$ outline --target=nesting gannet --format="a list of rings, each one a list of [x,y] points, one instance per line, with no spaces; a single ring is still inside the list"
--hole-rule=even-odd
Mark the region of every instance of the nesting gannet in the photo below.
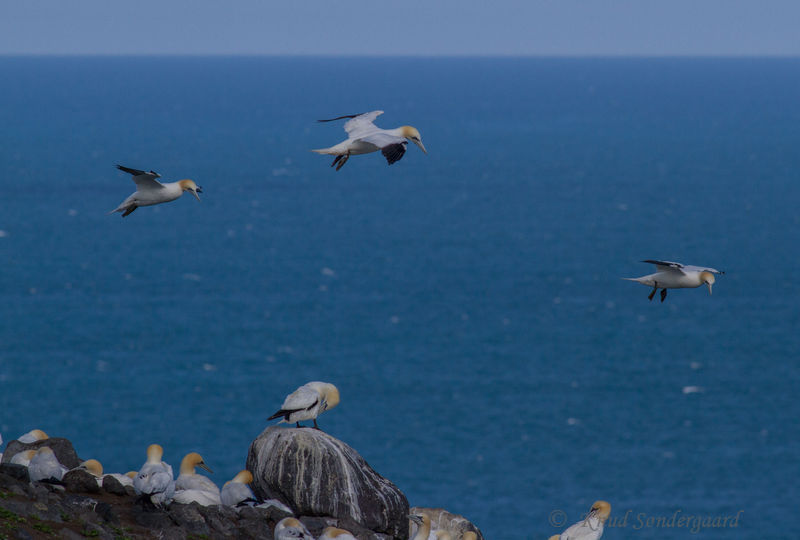
[[[34,429],[24,434],[17,439],[19,442],[27,444],[33,443],[41,440],[45,440],[49,438],[47,434],[43,431],[39,429]]]
[[[322,531],[322,535],[317,540],[356,540],[355,536],[350,532],[346,530],[334,527],[327,527]]]
[[[467,531],[463,533],[462,538],[461,540],[477,540],[477,534],[473,531]]]
[[[52,449],[48,447],[41,447],[36,452],[34,456],[32,457],[28,466],[28,470],[31,482],[46,480],[53,480],[60,481],[68,470],[67,468],[60,464]]]
[[[107,477],[111,477],[118,481],[122,486],[133,486],[133,480],[136,476],[138,474],[137,471],[130,471],[126,474],[112,473],[103,474],[103,478]]]
[[[118,165],[118,169],[133,175],[132,178],[138,188],[115,209],[108,213],[123,212],[122,217],[125,217],[141,206],[148,206],[172,201],[178,199],[186,191],[190,192],[199,201],[198,193],[202,193],[202,188],[196,185],[194,181],[187,179],[163,184],[155,179],[161,176],[153,171],[147,172]]]
[[[28,467],[32,458],[36,454],[36,450],[25,450],[12,455],[10,462],[13,464],[17,464],[22,465]]]
[[[162,461],[163,449],[160,445],[152,444],[147,448],[147,460],[133,480],[134,488],[137,494],[149,495],[149,499],[156,505],[159,506],[170,501],[175,491],[175,483],[173,479],[173,471],[170,465]]]
[[[253,475],[247,470],[242,470],[230,481],[225,482],[221,491],[221,503],[230,506],[236,506],[252,504],[257,504],[258,501],[248,484],[253,481]]]
[[[180,472],[175,484],[176,490],[187,490],[191,489],[207,491],[216,494],[218,499],[220,491],[216,484],[208,478],[195,472],[195,467],[199,467],[213,474],[213,471],[205,464],[201,455],[195,452],[191,452],[184,457],[181,463]]]
[[[658,288],[662,288],[661,295],[662,303],[667,295],[667,289],[676,288],[695,288],[704,284],[708,286],[709,294],[712,294],[712,286],[715,282],[714,274],[724,274],[724,272],[708,267],[684,265],[676,262],[652,260],[645,260],[641,262],[654,264],[657,269],[656,273],[636,278],[622,278],[628,280],[635,281],[654,289],[648,297],[651,302]]]
[[[431,521],[429,515],[422,513],[424,514],[412,514],[407,517],[418,527],[414,537],[410,540],[428,540],[431,529]]]
[[[274,540],[295,540],[299,539],[306,540],[315,540],[308,530],[298,519],[292,517],[288,517],[279,521],[276,525],[274,531]]]
[[[300,421],[312,419],[314,424],[314,428],[319,429],[316,419],[319,414],[336,406],[340,400],[338,389],[332,384],[318,381],[314,381],[305,384],[287,396],[280,410],[267,419],[272,420],[283,416],[281,423],[295,423],[299,429]]]
[[[102,487],[103,472],[103,468],[101,463],[97,460],[93,459],[90,459],[85,461],[81,462],[77,468],[85,470],[95,477],[98,484],[98,486]]]
[[[325,120],[319,120],[319,122],[328,122],[348,118],[343,127],[348,135],[348,139],[332,147],[312,150],[317,153],[337,156],[331,165],[336,165],[337,172],[344,165],[351,155],[371,153],[380,150],[390,165],[402,158],[406,150],[407,141],[410,141],[419,146],[422,151],[427,153],[417,129],[411,126],[404,126],[387,130],[376,127],[373,121],[384,112],[379,110],[357,115],[347,115]]]
[[[589,513],[584,520],[574,524],[561,533],[560,540],[597,540],[602,537],[605,522],[609,517],[611,509],[611,505],[606,501],[598,500],[593,504]]]

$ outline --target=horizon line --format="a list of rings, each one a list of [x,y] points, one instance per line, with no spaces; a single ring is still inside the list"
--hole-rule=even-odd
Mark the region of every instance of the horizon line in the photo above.
[[[578,54],[441,54],[339,54],[317,53],[77,53],[73,52],[63,53],[24,53],[20,52],[10,53],[0,52],[0,58],[43,58],[47,57],[62,58],[77,58],[81,57],[102,58],[264,58],[306,58],[335,59],[800,59],[800,53],[704,54],[632,54],[628,53]]]

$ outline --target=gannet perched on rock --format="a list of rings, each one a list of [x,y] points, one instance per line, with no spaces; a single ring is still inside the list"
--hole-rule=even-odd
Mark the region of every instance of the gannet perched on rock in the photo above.
[[[312,381],[302,386],[287,396],[280,410],[268,418],[269,421],[283,416],[281,422],[294,423],[300,428],[299,421],[313,419],[314,428],[319,429],[316,419],[319,414],[336,406],[340,400],[338,389],[332,384],[318,381]]]
[[[288,517],[279,521],[276,525],[274,531],[274,540],[295,540],[299,539],[304,540],[315,540],[308,530],[298,519],[292,517]]]
[[[319,536],[317,540],[356,540],[355,536],[350,532],[346,530],[334,527],[326,527],[322,532],[322,536]]]
[[[39,429],[34,429],[24,434],[17,439],[19,442],[27,444],[34,443],[41,440],[45,440],[49,438],[47,434],[43,431]]]
[[[199,202],[198,193],[202,193],[202,188],[196,185],[194,181],[186,179],[163,184],[155,179],[161,176],[153,171],[147,172],[118,165],[118,169],[133,175],[132,178],[138,188],[115,209],[108,213],[123,212],[122,217],[125,217],[141,206],[148,206],[172,201],[178,199],[186,191],[191,192]]]
[[[133,481],[134,488],[137,494],[148,495],[150,500],[157,506],[159,506],[170,501],[175,491],[175,483],[173,479],[173,470],[170,465],[162,461],[163,449],[159,444],[151,444],[147,450],[147,461],[143,465],[136,476]]]
[[[28,466],[28,470],[31,482],[46,480],[53,480],[60,481],[68,470],[59,462],[52,449],[46,446],[38,449],[33,457],[32,457]]]
[[[14,454],[11,458],[10,463],[22,465],[28,467],[32,458],[36,454],[36,450],[25,450]]]
[[[207,477],[197,474],[194,467],[199,467],[211,473],[214,473],[205,463],[201,455],[195,452],[191,452],[184,457],[181,463],[180,472],[175,484],[176,490],[181,490],[196,489],[214,492],[219,496],[219,489],[217,485]]]
[[[225,483],[221,491],[221,503],[230,506],[236,506],[252,504],[257,504],[258,500],[248,485],[254,480],[252,474],[247,470],[242,470],[231,480]]]
[[[589,513],[584,520],[574,524],[561,533],[560,540],[597,540],[602,537],[605,522],[609,517],[611,509],[611,505],[606,501],[598,500],[593,504]]]
[[[344,128],[348,135],[348,139],[332,147],[312,150],[317,153],[337,156],[331,165],[336,165],[337,172],[344,165],[351,155],[371,153],[380,150],[390,165],[402,158],[406,150],[407,141],[410,141],[419,146],[422,151],[427,153],[418,130],[410,125],[387,130],[376,127],[373,121],[385,111],[378,110],[357,115],[347,115],[325,120],[319,120],[319,122],[328,122],[347,118]]]
[[[695,288],[704,284],[708,286],[709,294],[712,294],[712,286],[715,282],[714,274],[724,274],[724,272],[708,267],[684,265],[676,262],[652,260],[645,260],[641,262],[654,264],[657,269],[656,273],[636,278],[622,278],[628,280],[635,281],[654,288],[648,297],[651,302],[658,288],[662,288],[661,295],[662,303],[667,295],[667,289],[682,288]]]
[[[96,480],[99,487],[102,487],[103,471],[102,464],[98,460],[94,459],[90,459],[80,463],[78,467],[79,469],[83,469],[89,472]]]

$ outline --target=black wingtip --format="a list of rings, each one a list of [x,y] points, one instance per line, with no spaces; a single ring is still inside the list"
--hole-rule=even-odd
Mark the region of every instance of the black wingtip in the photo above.
[[[316,121],[318,122],[329,122],[344,119],[350,119],[355,118],[365,113],[359,113],[361,114],[349,115],[345,115],[334,118],[328,119],[322,119]]]
[[[288,416],[287,411],[283,410],[280,410],[274,414],[267,419],[269,421],[282,417],[286,417],[288,421]]]

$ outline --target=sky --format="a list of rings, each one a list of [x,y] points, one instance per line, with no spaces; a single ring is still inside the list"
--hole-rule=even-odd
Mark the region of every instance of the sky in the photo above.
[[[391,2],[376,0],[237,0],[229,2],[214,0],[139,0],[132,2],[100,0],[0,0],[0,54],[135,55],[368,55],[450,56],[499,55],[522,56],[722,56],[800,55],[798,31],[800,3],[796,0],[395,0]]]

